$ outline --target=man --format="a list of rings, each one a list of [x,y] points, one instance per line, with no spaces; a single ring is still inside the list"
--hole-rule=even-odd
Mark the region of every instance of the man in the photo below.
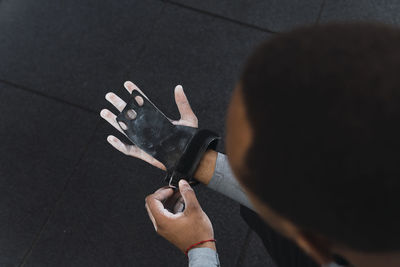
[[[261,237],[278,266],[346,265],[351,266],[400,266],[400,218],[399,214],[400,192],[400,127],[400,30],[389,26],[372,24],[333,24],[313,27],[306,27],[275,36],[258,47],[248,61],[231,99],[226,124],[226,156],[211,150],[207,151],[194,175],[197,180],[243,204],[242,213],[249,224]],[[170,212],[162,204],[174,194],[171,188],[162,188],[146,198],[146,208],[157,232],[184,252],[189,248],[189,266],[219,266],[215,243],[211,222],[201,208],[192,189],[185,181],[181,180],[179,188],[185,204],[184,212]],[[175,99],[182,118],[173,124],[197,127],[197,119],[191,109],[180,85],[175,90]],[[162,164],[136,147],[124,144],[112,135],[107,140],[117,149],[125,154],[140,158],[160,168],[166,169]],[[125,106],[125,102],[112,93],[105,97],[120,110]],[[104,109],[100,115],[118,129],[114,114]],[[128,81],[124,86],[130,91],[139,89]],[[254,210],[267,224],[259,222],[257,216],[246,208]],[[295,252],[300,247],[313,261],[303,254]]]

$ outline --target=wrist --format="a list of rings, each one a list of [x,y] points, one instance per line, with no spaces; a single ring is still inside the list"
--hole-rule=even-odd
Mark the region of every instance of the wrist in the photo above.
[[[195,172],[194,177],[196,180],[206,185],[209,183],[214,173],[215,169],[216,161],[218,153],[218,152],[215,151],[211,149],[208,149],[204,154]]]
[[[188,255],[189,251],[196,248],[209,248],[215,251],[216,251],[216,240],[214,239],[210,239],[208,240],[200,241],[200,242],[193,244],[187,248],[184,252],[187,256]]]

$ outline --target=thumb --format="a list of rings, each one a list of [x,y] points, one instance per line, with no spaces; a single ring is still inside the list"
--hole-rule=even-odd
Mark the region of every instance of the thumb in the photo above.
[[[186,180],[182,179],[179,182],[179,190],[181,194],[185,204],[185,208],[184,213],[188,214],[189,213],[195,211],[195,210],[200,208],[200,205],[197,199],[194,191],[191,187]]]
[[[184,120],[195,123],[197,123],[197,118],[192,110],[188,100],[185,94],[181,85],[177,85],[175,88],[175,99],[177,107],[181,116],[181,119]]]

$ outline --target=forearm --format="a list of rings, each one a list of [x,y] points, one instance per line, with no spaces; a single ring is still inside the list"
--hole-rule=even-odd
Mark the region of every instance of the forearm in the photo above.
[[[227,157],[223,154],[212,150],[208,150],[202,160],[195,174],[195,178],[200,182],[206,185],[210,188],[224,195],[249,208],[254,210],[250,202],[244,192],[242,188],[234,176],[229,164]]]
[[[207,150],[200,162],[194,175],[195,179],[203,184],[208,185],[214,173],[218,152],[215,151],[211,149],[210,149],[208,150]]]

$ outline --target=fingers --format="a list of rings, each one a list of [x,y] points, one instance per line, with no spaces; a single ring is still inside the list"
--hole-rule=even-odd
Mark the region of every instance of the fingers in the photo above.
[[[170,216],[174,215],[164,208],[164,206],[162,202],[172,196],[174,192],[172,188],[161,188],[154,193],[146,197],[145,202],[146,202],[145,206],[147,210],[152,221],[154,220],[153,224],[155,224],[155,228],[157,229],[156,225],[162,224],[163,220],[167,219],[164,217],[172,217]]]
[[[174,210],[178,200],[182,198],[179,191],[177,190],[175,191],[174,189],[174,194],[169,198],[165,201],[163,203],[164,207],[170,211],[175,214]]]
[[[126,106],[126,102],[120,98],[120,97],[115,94],[111,92],[108,92],[105,97],[107,101],[109,101],[117,110],[121,112],[125,107]],[[127,92],[132,93],[133,90],[137,90],[148,99],[147,97],[136,85],[129,81],[127,81],[124,83],[124,87],[129,91]],[[141,106],[142,106],[144,101],[143,100],[140,96],[137,96],[135,99],[140,107]]]
[[[182,179],[179,182],[179,189],[185,204],[185,209],[184,213],[187,214],[196,210],[200,208],[200,205],[193,190],[186,180]]]
[[[131,93],[132,93],[133,90],[138,90],[140,93],[141,91],[134,83],[130,81],[126,81],[124,84],[124,86],[130,94]]]
[[[102,109],[100,113],[100,116],[113,126],[113,127],[126,136],[126,135],[121,129],[116,119],[117,116],[107,109]]]
[[[183,212],[184,208],[185,208],[185,204],[183,198],[180,196],[178,200],[177,200],[173,209],[173,213],[175,214],[179,212]]]
[[[168,187],[162,187],[156,191],[151,195],[152,197],[153,198],[161,202],[164,201],[169,198],[174,194],[174,190],[172,188]]]
[[[107,101],[109,101],[117,110],[121,112],[125,107],[126,106],[126,102],[124,101],[119,97],[115,94],[111,92],[108,92],[105,97]]]
[[[148,98],[134,83],[130,81],[126,81],[124,84],[124,86],[129,93],[131,94],[133,90],[137,90],[138,91],[144,96],[148,99]]]
[[[177,85],[175,88],[175,101],[181,116],[181,120],[189,121],[190,122],[195,123],[197,126],[198,121],[190,106],[190,105],[181,85]]]
[[[107,141],[116,149],[126,155],[138,158],[154,166],[163,170],[166,170],[166,167],[160,162],[151,156],[135,145],[128,145],[122,142],[116,137],[112,135],[111,135],[107,137]]]
[[[123,153],[126,155],[132,156],[131,155],[135,152],[131,152],[134,151],[139,148],[135,147],[137,146],[128,145],[122,142],[116,137],[112,135],[107,136],[107,140],[114,148]]]

